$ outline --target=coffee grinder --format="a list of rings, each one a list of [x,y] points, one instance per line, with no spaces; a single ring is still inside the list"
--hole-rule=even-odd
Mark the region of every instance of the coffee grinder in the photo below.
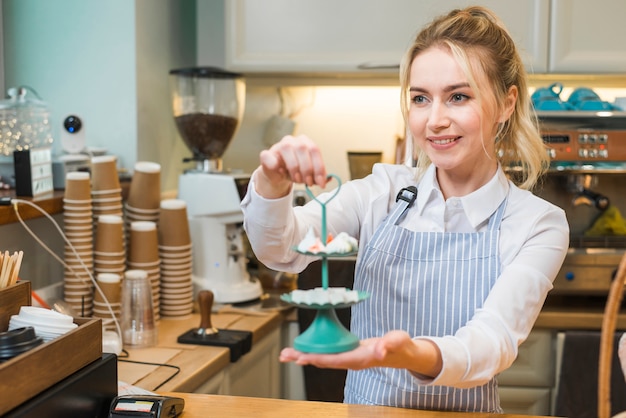
[[[170,81],[174,118],[178,131],[186,145],[193,152],[193,157],[184,161],[196,161],[196,168],[185,171],[179,178],[178,198],[186,202],[192,243],[194,291],[209,290],[213,292],[215,303],[233,303],[253,300],[261,297],[262,289],[258,279],[250,277],[246,267],[246,255],[243,243],[243,214],[240,208],[240,203],[249,180],[249,175],[237,175],[223,171],[221,157],[236,133],[243,115],[245,100],[245,81],[241,75],[209,66],[170,70]]]

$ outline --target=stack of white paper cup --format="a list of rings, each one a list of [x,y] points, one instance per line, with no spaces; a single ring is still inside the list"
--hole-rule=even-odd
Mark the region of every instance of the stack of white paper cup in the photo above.
[[[92,173],[92,185],[93,221],[95,225],[100,215],[110,215],[123,216],[122,195],[116,163],[116,156],[101,156],[93,157],[91,161]]]
[[[176,199],[161,200],[158,228],[159,242],[159,253],[161,261],[161,299],[160,312],[163,317],[185,317],[190,315],[193,310],[192,257],[192,246],[185,201]]]
[[[127,264],[129,270],[141,270],[145,271],[151,284],[155,319],[160,319],[160,261],[158,244],[157,223],[149,221],[135,221],[130,224],[129,235],[129,240]]]
[[[71,246],[66,243],[64,250],[64,261],[66,265],[64,272],[64,299],[82,318],[91,316],[93,304],[93,285],[89,276],[93,273],[93,236],[90,174],[86,172],[71,172],[66,174],[65,185],[65,191],[63,203],[64,215],[64,232]]]
[[[122,275],[115,273],[98,273],[96,281],[100,290],[94,289],[94,301],[93,316],[102,319],[103,327],[107,330],[116,331],[115,320],[121,321],[121,282]]]

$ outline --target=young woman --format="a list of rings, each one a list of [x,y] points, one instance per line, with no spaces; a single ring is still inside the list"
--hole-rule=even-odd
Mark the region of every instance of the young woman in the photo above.
[[[376,164],[370,177],[345,183],[338,196],[327,204],[328,233],[346,232],[360,240],[354,288],[369,292],[372,297],[352,307],[351,331],[361,339],[359,348],[338,354],[312,354],[284,348],[280,361],[348,370],[344,402],[429,409],[500,412],[496,375],[510,366],[532,328],[566,254],[570,231],[563,211],[529,192],[548,165],[547,156],[531,107],[523,65],[513,41],[497,17],[485,8],[471,7],[437,18],[419,33],[407,53],[401,70],[402,108],[418,156],[416,169],[402,165]],[[260,154],[261,165],[252,176],[247,196],[242,201],[247,234],[256,256],[271,269],[300,272],[313,260],[291,250],[313,225],[319,236],[320,210],[318,203],[292,208],[292,183],[327,185],[327,175],[320,149],[308,136],[287,137]],[[505,175],[503,167],[518,165],[524,169],[517,185]],[[413,185],[418,193],[405,190],[397,200],[399,191]]]

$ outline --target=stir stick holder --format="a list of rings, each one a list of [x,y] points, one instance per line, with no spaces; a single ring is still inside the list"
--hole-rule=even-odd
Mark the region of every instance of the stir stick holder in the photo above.
[[[294,339],[294,348],[299,351],[310,353],[338,353],[352,350],[359,345],[358,337],[345,328],[338,318],[335,309],[346,308],[365,299],[370,296],[365,292],[358,292],[358,302],[349,302],[336,304],[328,303],[320,304],[294,303],[291,294],[282,295],[280,299],[300,308],[317,310],[314,320],[304,332]],[[325,291],[329,288],[328,257],[344,257],[353,256],[357,252],[341,253],[311,252],[295,249],[296,252],[306,255],[321,257],[321,275],[322,287]],[[326,245],[328,236],[327,231],[326,204],[336,197],[341,187],[341,179],[332,173],[329,177],[335,179],[338,185],[334,193],[324,202],[318,199],[307,186],[306,193],[321,206],[321,242]]]

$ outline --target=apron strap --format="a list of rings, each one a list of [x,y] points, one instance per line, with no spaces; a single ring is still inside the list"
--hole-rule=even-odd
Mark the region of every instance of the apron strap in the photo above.
[[[400,190],[396,197],[396,204],[392,210],[390,217],[390,224],[396,225],[403,219],[406,214],[407,209],[412,206],[415,201],[417,197],[417,188],[414,186],[409,186]]]

